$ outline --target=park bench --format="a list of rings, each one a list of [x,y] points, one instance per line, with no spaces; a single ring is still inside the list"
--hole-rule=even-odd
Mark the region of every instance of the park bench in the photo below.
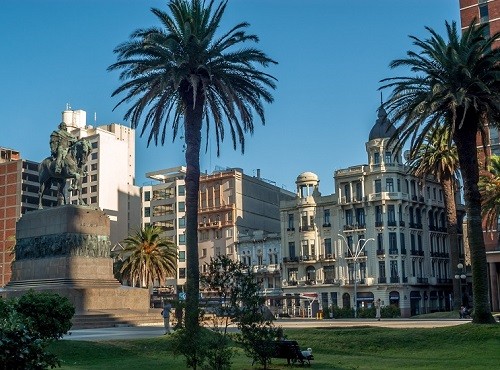
[[[280,358],[287,359],[287,363],[290,365],[291,364],[299,363],[303,365],[305,364],[310,365],[310,361],[314,359],[312,354],[312,350],[309,348],[305,351],[301,351],[297,341],[293,340],[280,340],[275,342],[275,352],[272,358]]]

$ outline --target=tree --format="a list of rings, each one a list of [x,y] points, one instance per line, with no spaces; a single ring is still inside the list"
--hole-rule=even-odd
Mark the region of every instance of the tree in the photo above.
[[[271,103],[273,99],[270,90],[275,88],[275,78],[257,69],[255,65],[265,67],[276,62],[254,47],[242,47],[245,42],[258,42],[258,37],[245,33],[248,23],[239,23],[217,38],[216,33],[227,5],[227,0],[215,6],[213,0],[206,6],[203,0],[171,0],[168,4],[169,13],[155,8],[151,10],[161,23],[161,27],[139,29],[131,34],[130,40],[120,45],[114,50],[118,61],[107,70],[121,70],[120,79],[126,81],[113,92],[113,96],[124,93],[125,97],[116,106],[132,102],[124,117],[135,129],[144,117],[141,135],[150,127],[148,146],[152,139],[156,145],[159,137],[163,146],[166,136],[167,126],[171,124],[172,134],[174,141],[182,128],[186,147],[185,153],[186,165],[186,235],[187,269],[186,329],[191,330],[194,340],[198,331],[199,281],[197,222],[200,168],[199,161],[203,121],[208,142],[211,124],[215,135],[219,155],[219,143],[225,138],[224,121],[228,124],[234,148],[239,144],[244,153],[244,133],[253,133],[253,123],[255,113],[265,124],[263,102]]]
[[[478,187],[479,175],[476,138],[479,131],[485,143],[485,129],[488,123],[497,125],[500,118],[500,86],[499,81],[500,65],[499,60],[500,50],[492,48],[492,44],[500,35],[496,34],[490,37],[485,36],[487,25],[474,26],[474,22],[464,30],[460,38],[455,21],[451,25],[446,21],[447,42],[431,28],[425,27],[431,34],[430,38],[424,40],[410,36],[419,52],[408,51],[406,58],[393,60],[390,64],[391,68],[406,67],[414,74],[409,77],[396,77],[383,79],[382,89],[390,88],[392,91],[386,107],[395,122],[399,122],[394,137],[399,146],[408,141],[413,151],[423,143],[426,134],[443,122],[450,132],[450,137],[456,145],[464,187],[464,194],[467,216],[468,239],[471,256],[473,288],[474,315],[473,323],[494,323],[489,304],[486,253],[483,239],[481,209],[481,198]]]
[[[490,157],[490,162],[488,166],[488,173],[484,174],[480,176],[479,186],[482,202],[482,211],[487,227],[491,229],[497,228],[498,222],[498,218],[500,214],[500,156],[494,155]]]
[[[443,191],[447,231],[450,243],[450,256],[451,268],[455,268],[459,262],[458,224],[455,197],[455,184],[459,175],[459,166],[456,145],[450,144],[450,134],[447,126],[442,125],[432,128],[425,136],[424,142],[414,151],[410,153],[410,158],[409,165],[413,173],[424,180],[429,175],[434,176],[441,186]],[[461,305],[461,292],[460,281],[453,279],[454,309],[460,309]]]
[[[138,231],[124,240],[126,247],[119,253],[124,260],[120,272],[134,283],[137,279],[142,287],[148,287],[156,280],[163,281],[169,276],[174,276],[176,272],[177,254],[177,248],[173,242],[161,236],[162,229],[155,226],[148,225]]]

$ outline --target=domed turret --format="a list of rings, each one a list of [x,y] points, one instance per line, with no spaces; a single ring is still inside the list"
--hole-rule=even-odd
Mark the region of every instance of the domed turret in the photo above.
[[[298,195],[302,198],[309,197],[307,196],[312,196],[314,192],[318,190],[319,178],[317,175],[311,172],[302,172],[297,178],[296,182]]]
[[[378,108],[378,117],[375,123],[370,132],[369,137],[369,141],[376,139],[389,138],[396,132],[396,128],[394,126],[390,121],[387,116],[386,112],[382,105]]]

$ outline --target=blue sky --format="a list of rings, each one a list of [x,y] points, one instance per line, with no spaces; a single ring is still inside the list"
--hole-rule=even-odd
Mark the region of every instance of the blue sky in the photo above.
[[[399,74],[388,67],[391,60],[402,57],[413,47],[408,35],[427,37],[426,25],[444,34],[444,21],[459,21],[459,0],[453,0],[230,0],[221,31],[243,21],[250,23],[248,31],[261,37],[258,47],[280,63],[266,70],[278,79],[274,103],[266,106],[266,127],[256,121],[254,136],[247,136],[245,154],[233,151],[229,136],[221,149],[221,156],[216,158],[215,141],[210,141],[209,151],[201,156],[202,171],[212,171],[215,166],[243,168],[245,174],[254,175],[259,168],[262,176],[293,192],[297,175],[305,170],[319,174],[321,193],[333,193],[333,171],[366,162],[365,142],[376,119],[376,111],[380,103],[379,80]],[[114,122],[129,125],[123,119],[125,106],[112,111],[119,99],[110,97],[112,92],[119,84],[118,73],[106,72],[107,67],[117,60],[112,50],[138,28],[157,25],[156,19],[150,11],[151,6],[165,9],[166,1],[107,0],[1,0],[0,5],[0,145],[21,151],[23,158],[39,161],[49,155],[49,135],[61,120],[61,113],[69,102],[72,108],[86,110],[88,124],[94,124],[94,112],[97,125]],[[146,137],[136,137],[136,177],[138,186],[149,180],[143,175],[147,172],[184,164],[181,140],[173,143],[170,136],[164,147],[146,147]]]

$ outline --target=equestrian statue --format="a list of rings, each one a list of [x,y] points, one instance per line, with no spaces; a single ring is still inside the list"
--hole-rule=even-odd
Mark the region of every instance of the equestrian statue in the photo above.
[[[39,166],[39,209],[43,209],[42,202],[42,198],[46,189],[56,184],[57,190],[58,205],[66,204],[65,188],[67,179],[71,179],[71,183],[69,191],[76,190],[78,195],[77,203],[80,205],[84,204],[81,194],[82,184],[83,177],[87,175],[86,168],[87,159],[92,149],[90,142],[86,138],[78,139],[68,131],[66,123],[63,122],[58,125],[58,130],[53,131],[50,137],[50,142],[51,156],[43,160]]]

